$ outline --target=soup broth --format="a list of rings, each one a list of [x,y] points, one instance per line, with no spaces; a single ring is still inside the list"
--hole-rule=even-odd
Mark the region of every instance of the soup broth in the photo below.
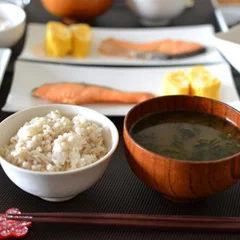
[[[236,126],[229,122],[213,115],[199,112],[187,111],[175,111],[173,112],[161,112],[148,115],[142,118],[133,124],[130,130],[130,133],[132,137],[138,144],[147,149],[163,156],[180,160],[197,161],[207,161],[221,159],[235,154],[240,152],[240,132]]]

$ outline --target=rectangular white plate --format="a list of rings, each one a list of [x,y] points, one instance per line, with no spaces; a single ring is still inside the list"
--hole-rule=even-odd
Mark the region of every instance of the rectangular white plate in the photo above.
[[[110,65],[150,65],[173,65],[196,64],[201,64],[223,62],[224,60],[214,46],[214,28],[210,25],[204,25],[180,27],[158,28],[129,29],[99,28],[93,28],[93,38],[92,45],[89,57],[83,59],[79,59],[69,56],[61,58],[55,58],[46,56],[44,48],[46,25],[42,24],[30,23],[27,29],[27,34],[24,48],[20,56],[21,59],[26,59],[40,61],[56,62],[74,64]],[[181,59],[169,60],[133,60],[129,59],[104,56],[99,54],[98,49],[102,40],[107,39],[105,38],[112,37],[124,40],[139,42],[148,42],[166,38],[189,41],[198,42],[207,47],[208,51],[205,53],[190,57]]]
[[[0,48],[0,85],[2,81],[7,67],[9,61],[11,56],[12,51],[10,50],[12,49],[6,48]]]
[[[55,64],[45,64],[33,63],[21,61],[17,61],[15,67],[14,76],[12,86],[3,110],[13,112],[36,105],[47,104],[51,102],[37,98],[31,96],[31,90],[46,83],[63,82],[82,82],[90,84],[95,84],[113,88],[125,91],[137,91],[152,92],[153,94],[162,95],[163,83],[164,76],[167,72],[179,69],[189,69],[188,67],[148,68],[122,68],[110,67],[106,68],[98,67],[91,67],[67,66]],[[220,91],[220,100],[227,103],[229,102],[238,101],[239,98],[231,72],[228,64],[224,63],[220,64],[206,66],[212,73],[221,80],[222,84]],[[90,105],[84,105],[109,116],[123,116],[135,105],[109,104],[94,104]]]

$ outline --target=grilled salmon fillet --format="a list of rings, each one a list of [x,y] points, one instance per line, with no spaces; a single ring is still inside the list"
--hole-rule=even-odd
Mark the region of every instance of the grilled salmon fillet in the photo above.
[[[162,53],[164,58],[176,58],[185,57],[201,53],[205,51],[205,47],[202,45],[197,43],[178,40],[165,39],[148,43],[137,43],[126,41],[119,40],[114,38],[109,38],[102,41],[99,48],[99,52],[104,55],[120,57],[125,57],[132,58],[136,52],[149,52]]]
[[[39,87],[32,90],[32,96],[39,97],[54,102],[62,103],[79,105],[83,104],[100,103],[123,103],[127,104],[132,103],[138,103],[143,101],[154,97],[154,95],[150,93],[142,92],[126,92],[104,87],[93,85],[77,83],[71,83],[64,82],[60,83],[55,83],[45,84]]]

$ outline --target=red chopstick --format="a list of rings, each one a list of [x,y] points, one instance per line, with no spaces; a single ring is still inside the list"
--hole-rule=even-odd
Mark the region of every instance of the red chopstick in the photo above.
[[[26,221],[46,223],[63,223],[74,224],[103,226],[126,227],[156,228],[163,230],[196,230],[207,231],[230,232],[240,232],[240,218],[236,217],[215,217],[193,216],[185,216],[163,215],[151,215],[129,214],[122,214],[88,213],[22,213],[20,214],[15,214],[7,215],[7,219],[10,220]]]

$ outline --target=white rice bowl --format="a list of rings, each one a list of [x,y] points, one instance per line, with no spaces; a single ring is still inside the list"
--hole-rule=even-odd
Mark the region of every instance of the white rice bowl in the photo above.
[[[118,145],[119,140],[119,136],[117,128],[111,120],[102,114],[89,108],[74,105],[62,104],[46,104],[48,105],[35,106],[15,113],[3,120],[0,124],[0,146],[2,146],[0,157],[0,162],[3,170],[10,180],[17,186],[26,192],[48,201],[59,202],[69,200],[94,185],[103,175],[107,168]],[[90,124],[91,127],[84,131],[89,131],[77,145],[77,149],[83,148],[76,155],[69,143],[73,145],[78,136],[73,137],[68,135],[69,131],[65,137],[63,132],[61,139],[60,128],[56,125],[53,133],[46,125],[44,128],[47,135],[56,135],[56,146],[47,147],[49,142],[45,140],[41,139],[46,144],[41,143],[41,149],[34,143],[39,141],[32,138],[36,135],[35,127],[26,130],[25,127],[19,132],[21,138],[26,137],[26,139],[31,136],[32,141],[28,143],[24,139],[22,143],[27,144],[29,148],[22,149],[19,143],[20,150],[19,153],[13,145],[11,150],[2,149],[9,145],[18,143],[11,143],[9,139],[14,139],[21,127],[26,123],[37,117],[41,119],[35,123],[38,130],[37,124],[41,126],[41,122],[45,122],[41,118],[53,111],[57,110],[72,121],[75,116],[76,122],[81,122],[80,132],[83,136],[84,129],[87,129],[84,124]],[[30,152],[37,151],[36,156],[32,156],[27,160],[22,157],[17,166],[11,162],[15,158],[20,158],[18,154],[26,155]],[[94,140],[96,135],[91,132],[100,134],[102,131],[102,135],[99,142]],[[41,163],[40,170],[31,170],[32,166],[36,166]],[[102,147],[101,142],[102,136],[104,140],[103,143],[107,150],[106,154]],[[74,132],[79,132],[74,127],[73,121],[69,130],[74,129]],[[10,161],[2,155],[13,154],[17,156],[9,156]],[[51,164],[52,171],[47,171],[47,164]],[[40,163],[35,164],[33,158],[39,159]],[[61,148],[66,154],[59,154]],[[66,147],[62,140],[67,139]],[[46,151],[49,155],[46,161]],[[43,159],[38,157],[43,153]],[[55,157],[50,160],[50,154]],[[81,156],[78,160],[76,156]],[[28,166],[23,167],[23,163]],[[15,140],[19,141],[18,136]],[[85,145],[90,147],[84,147]],[[95,157],[90,156],[95,155]]]

